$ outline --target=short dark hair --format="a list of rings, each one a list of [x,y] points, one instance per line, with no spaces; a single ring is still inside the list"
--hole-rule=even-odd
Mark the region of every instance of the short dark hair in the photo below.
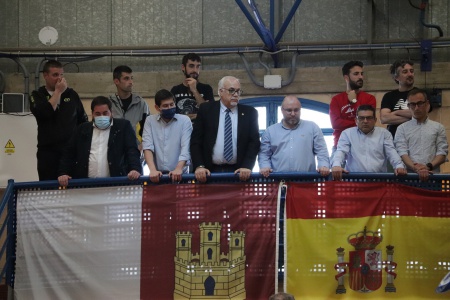
[[[94,98],[91,103],[91,111],[93,111],[95,107],[95,106],[104,105],[108,105],[109,110],[112,111],[112,104],[109,98],[108,98],[104,96],[98,96]]]
[[[412,66],[415,64],[412,61],[408,60],[396,60],[390,67],[390,73],[394,80],[398,85],[399,82],[394,78],[399,75],[398,72],[398,67],[402,67],[402,68],[407,64],[408,64]]]
[[[175,102],[175,99],[172,93],[169,91],[165,89],[160,89],[155,95],[155,103],[158,107],[160,106],[162,101],[164,100],[171,99]]]
[[[43,69],[43,73],[48,73],[50,68],[63,68],[63,67],[62,63],[56,60],[49,60],[44,64]]]
[[[186,66],[186,65],[188,61],[189,60],[201,62],[201,60],[200,56],[194,53],[189,53],[185,55],[184,55],[182,59],[182,65]]]
[[[373,106],[365,104],[366,105],[360,105],[357,109],[356,115],[357,113],[357,116],[359,112],[362,111],[372,111],[374,117],[376,116],[375,112],[375,108]]]
[[[423,89],[422,89],[417,88],[413,89],[408,92],[407,98],[408,100],[410,96],[413,96],[417,94],[422,94],[424,97],[426,102],[427,100],[428,102],[428,95],[427,91]]]
[[[360,61],[348,61],[342,68],[342,72],[343,76],[345,75],[349,75],[350,71],[353,67],[358,66],[362,68],[363,68],[363,63]]]
[[[113,72],[113,79],[120,79],[123,72],[124,73],[132,73],[132,69],[128,66],[124,65],[120,65],[116,67]]]

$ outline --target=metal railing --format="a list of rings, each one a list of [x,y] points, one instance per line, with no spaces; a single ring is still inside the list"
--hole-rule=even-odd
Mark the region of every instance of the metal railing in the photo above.
[[[0,215],[4,217],[4,221],[0,228],[0,237],[4,237],[4,241],[0,248],[0,256],[2,263],[0,266],[0,277],[5,279],[6,284],[13,288],[14,284],[16,233],[16,204],[18,191],[23,190],[50,190],[61,189],[57,181],[27,182],[23,182],[17,183],[10,179],[0,205]],[[405,176],[396,176],[391,173],[353,173],[351,174],[343,174],[343,181],[358,182],[394,182],[425,189],[445,192],[450,191],[450,175],[440,174],[432,174],[427,182],[420,182],[417,174],[409,174]],[[75,179],[71,180],[67,189],[78,188],[83,188],[102,187],[124,185],[153,185],[148,176],[144,176],[135,181],[131,181],[124,177],[93,179]],[[253,183],[276,182],[286,181],[287,182],[323,182],[332,180],[331,175],[327,177],[323,177],[316,173],[273,173],[267,178],[254,172],[249,182]],[[231,173],[217,173],[210,176],[206,184],[211,183],[234,183],[239,182],[238,176]],[[195,179],[194,174],[186,174],[180,183],[187,184],[198,184]],[[283,266],[283,235],[280,234],[279,239],[280,251],[279,266]],[[159,184],[173,184],[167,174],[161,177]],[[284,206],[284,192],[282,196],[281,206]],[[279,277],[283,277],[283,273],[280,267],[279,273]],[[280,229],[284,220],[280,218]]]

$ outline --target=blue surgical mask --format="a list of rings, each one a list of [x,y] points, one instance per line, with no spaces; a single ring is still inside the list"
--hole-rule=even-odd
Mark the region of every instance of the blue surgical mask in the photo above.
[[[102,130],[106,129],[110,126],[111,122],[111,117],[109,116],[98,116],[94,118],[94,123],[97,128]]]
[[[174,108],[164,109],[163,108],[160,112],[162,118],[167,119],[172,119],[174,116],[176,112],[176,107],[172,107]]]

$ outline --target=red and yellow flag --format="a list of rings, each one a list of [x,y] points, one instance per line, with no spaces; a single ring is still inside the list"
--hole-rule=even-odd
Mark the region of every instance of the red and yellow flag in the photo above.
[[[324,183],[289,183],[286,197],[286,229],[285,282],[287,291],[302,299],[446,299],[449,295],[436,293],[435,289],[443,277],[450,269],[450,193],[425,190],[404,185],[391,183],[322,182]]]
[[[208,299],[267,299],[275,291],[276,274],[277,208],[278,183],[261,184],[249,183],[237,184],[201,184],[165,185],[145,187],[142,206],[141,271],[141,299]]]

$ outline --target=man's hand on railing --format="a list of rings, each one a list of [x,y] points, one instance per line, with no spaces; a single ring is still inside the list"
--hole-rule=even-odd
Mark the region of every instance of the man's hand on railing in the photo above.
[[[250,178],[251,174],[251,170],[246,168],[239,168],[233,173],[235,174],[239,174],[239,179],[242,181],[246,181]]]
[[[127,178],[131,180],[135,180],[140,179],[138,178],[142,175],[137,171],[135,170],[131,170],[128,174]]]
[[[325,177],[329,175],[330,174],[330,170],[329,167],[324,167],[324,166],[319,168],[318,167],[317,172],[321,174],[320,175]]]
[[[407,171],[406,168],[396,168],[394,171],[395,175],[398,176],[407,175]]]
[[[266,178],[268,177],[273,170],[273,169],[267,167],[265,168],[261,168],[259,171],[260,174],[262,175]]]
[[[195,172],[195,176],[196,180],[203,183],[206,182],[207,178],[207,176],[209,176],[211,175],[210,171],[203,166],[200,166],[196,168]]]
[[[332,167],[332,176],[333,180],[337,181],[341,181],[342,179],[342,173],[349,173],[348,171],[339,166],[334,166],[336,167]]]
[[[68,181],[73,178],[68,175],[62,175],[58,177],[58,181],[61,186],[66,187],[68,186]]]

